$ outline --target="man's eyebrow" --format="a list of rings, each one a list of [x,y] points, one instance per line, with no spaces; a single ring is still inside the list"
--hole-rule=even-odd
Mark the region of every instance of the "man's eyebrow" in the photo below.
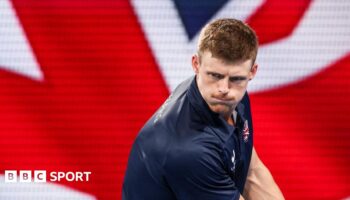
[[[237,81],[238,80],[245,80],[248,78],[245,76],[240,75],[234,75],[236,76],[231,76],[230,75],[229,80]],[[208,74],[217,75],[222,77],[226,77],[225,76],[224,74],[219,74],[221,73],[210,71],[205,72]]]
[[[207,71],[207,74],[212,74],[222,76],[224,77],[226,75],[221,74],[217,72],[209,71]]]
[[[230,75],[229,80],[235,80],[233,81],[240,80],[245,80],[248,78],[246,76],[242,76],[236,75],[238,76],[231,76]]]

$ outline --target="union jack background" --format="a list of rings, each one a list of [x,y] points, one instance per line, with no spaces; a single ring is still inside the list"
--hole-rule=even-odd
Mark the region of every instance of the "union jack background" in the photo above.
[[[190,60],[195,49],[199,31],[204,24],[216,18],[231,17],[243,20],[256,30],[260,43],[258,59],[259,68],[257,76],[250,84],[248,90],[251,97],[254,126],[254,144],[260,157],[270,170],[287,199],[328,199],[342,200],[350,198],[350,11],[350,1],[346,0],[178,0],[11,0],[0,0],[0,200],[57,199],[102,200],[121,199],[121,189],[130,148],[138,131],[179,82],[192,75]],[[89,182],[29,183],[4,183],[4,170],[88,171],[92,172]]]

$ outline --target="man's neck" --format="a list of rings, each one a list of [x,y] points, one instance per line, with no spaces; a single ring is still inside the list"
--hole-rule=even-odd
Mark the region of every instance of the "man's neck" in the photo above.
[[[222,115],[222,116],[226,122],[230,125],[234,126],[235,125],[235,121],[236,117],[237,114],[235,110],[233,110],[233,111],[225,115]]]
[[[226,120],[229,125],[234,126],[235,125],[235,121],[233,119],[232,115]]]

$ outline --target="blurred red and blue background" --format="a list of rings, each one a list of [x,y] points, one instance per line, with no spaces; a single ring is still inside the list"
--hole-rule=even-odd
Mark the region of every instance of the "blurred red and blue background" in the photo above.
[[[195,52],[196,41],[200,28],[207,22],[219,17],[233,17],[243,20],[255,29],[260,41],[260,48],[258,60],[259,68],[257,77],[251,82],[248,90],[251,97],[254,126],[254,143],[260,157],[270,170],[287,199],[347,199],[350,195],[350,75],[350,0],[303,0],[289,1],[267,0],[221,0],[217,1],[153,0],[48,0],[44,1],[28,0],[0,0],[0,199],[121,199],[121,188],[130,148],[138,131],[179,82],[192,75],[190,63],[191,54]],[[4,170],[92,171],[90,182],[66,182],[40,184],[4,183]]]

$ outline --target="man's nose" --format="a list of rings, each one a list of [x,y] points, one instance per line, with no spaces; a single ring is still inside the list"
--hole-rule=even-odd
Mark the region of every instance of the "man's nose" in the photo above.
[[[220,80],[219,83],[219,92],[223,94],[225,94],[229,92],[229,83],[228,79],[225,78],[225,79]]]

